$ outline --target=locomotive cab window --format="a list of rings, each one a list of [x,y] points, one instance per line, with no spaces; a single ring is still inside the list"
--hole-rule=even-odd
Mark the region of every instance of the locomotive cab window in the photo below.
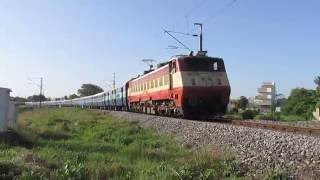
[[[173,62],[172,67],[172,73],[175,73],[176,71],[176,62]]]
[[[217,62],[213,62],[213,71],[217,71],[218,69],[218,63]]]
[[[185,58],[180,64],[179,66],[180,70],[185,71],[202,71],[206,72],[219,71],[225,71],[223,61],[222,59],[214,58]]]

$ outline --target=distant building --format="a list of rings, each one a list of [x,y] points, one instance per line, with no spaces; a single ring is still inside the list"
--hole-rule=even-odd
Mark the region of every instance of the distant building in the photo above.
[[[272,109],[275,104],[276,100],[276,87],[274,82],[263,82],[261,87],[259,88],[258,89],[258,94],[255,98],[255,101],[257,105],[259,110],[263,113],[267,113],[272,112]]]
[[[239,102],[239,98],[237,99],[230,99],[228,106],[228,112],[232,112],[235,108],[236,110],[239,105],[238,100]]]

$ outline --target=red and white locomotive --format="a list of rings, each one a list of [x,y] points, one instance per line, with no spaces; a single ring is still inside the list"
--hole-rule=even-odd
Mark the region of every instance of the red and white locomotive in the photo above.
[[[230,95],[230,87],[224,64],[223,59],[219,58],[210,57],[203,55],[194,56],[190,55],[188,56],[176,56],[166,63],[162,63],[158,68],[147,73],[137,78],[130,80],[127,85],[127,97],[128,109],[131,111],[147,113],[153,114],[173,116],[189,118],[197,118],[223,115],[226,111]]]

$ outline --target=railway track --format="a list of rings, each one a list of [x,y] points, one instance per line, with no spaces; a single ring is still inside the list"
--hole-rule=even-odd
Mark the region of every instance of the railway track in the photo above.
[[[272,123],[271,121],[267,123],[265,122],[256,121],[240,120],[229,120],[230,123],[235,125],[249,127],[264,129],[277,130],[275,131],[289,132],[301,134],[313,135],[318,136],[320,135],[320,128],[316,127],[305,127],[301,126],[284,124],[278,123]]]
[[[311,125],[305,126],[304,127],[302,123],[298,124],[289,125],[288,123],[271,121],[251,120],[246,120],[227,118],[213,118],[215,119],[198,120],[201,121],[210,122],[223,123],[230,124],[238,126],[249,127],[253,128],[266,129],[284,132],[289,132],[299,134],[303,134],[315,136],[320,136],[320,123],[314,127],[309,126]],[[149,114],[144,114],[147,115]]]

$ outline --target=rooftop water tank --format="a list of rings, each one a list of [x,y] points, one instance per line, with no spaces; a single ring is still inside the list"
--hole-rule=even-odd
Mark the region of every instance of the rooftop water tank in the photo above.
[[[0,132],[6,131],[7,129],[7,124],[8,110],[9,106],[10,94],[11,90],[6,88],[1,88],[0,86]]]

